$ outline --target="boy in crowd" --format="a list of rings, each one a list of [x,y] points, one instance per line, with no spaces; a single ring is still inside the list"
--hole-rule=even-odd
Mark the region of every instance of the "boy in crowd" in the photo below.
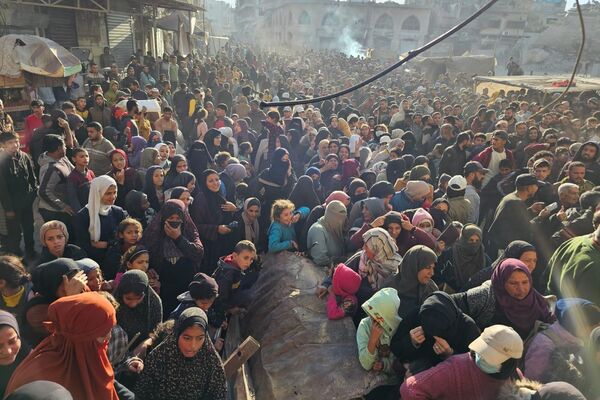
[[[68,202],[72,209],[77,211],[87,204],[89,195],[89,187],[91,182],[95,177],[94,172],[88,168],[89,160],[89,155],[87,150],[83,148],[77,148],[73,150],[71,158],[75,168],[69,175],[67,179],[67,184]]]
[[[34,228],[33,213],[33,202],[36,196],[38,184],[34,169],[34,165],[29,155],[21,151],[19,137],[14,131],[0,133],[0,144],[4,150],[0,155],[0,198],[6,219],[7,229],[6,250],[14,254],[21,255],[20,242],[22,233],[24,240],[26,257],[35,258],[33,232]]]

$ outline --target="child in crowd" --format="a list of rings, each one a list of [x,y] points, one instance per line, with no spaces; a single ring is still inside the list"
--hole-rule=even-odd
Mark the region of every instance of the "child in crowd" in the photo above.
[[[389,384],[395,384],[396,373],[393,368],[395,358],[390,349],[390,343],[402,319],[398,315],[398,311],[400,304],[400,300],[396,289],[392,288],[383,288],[377,292],[361,306],[368,316],[361,320],[356,333],[360,364],[366,370],[386,374],[389,378]]]
[[[87,150],[83,148],[75,148],[71,156],[71,160],[76,168],[71,172],[67,178],[67,191],[69,204],[73,210],[77,211],[87,204],[89,196],[89,190],[91,181],[95,178],[94,172],[88,168],[89,160],[89,155]]]
[[[128,249],[135,245],[141,240],[143,231],[142,225],[138,220],[131,218],[127,218],[121,221],[117,229],[117,240],[110,244],[104,263],[102,270],[106,279],[114,279],[117,273],[121,268],[122,257]]]
[[[239,145],[239,147],[238,158],[240,162],[243,161],[251,162],[251,155],[253,151],[252,144],[249,142],[244,142]]]
[[[197,273],[188,286],[188,290],[177,297],[180,304],[177,307],[171,314],[169,318],[172,319],[177,319],[184,310],[190,307],[198,307],[208,313],[213,305],[215,300],[219,294],[219,287],[215,279],[203,273]]]
[[[329,289],[329,294],[327,304],[327,314],[329,319],[334,320],[341,319],[348,316],[353,316],[357,308],[358,299],[355,295],[359,288],[362,280],[359,274],[341,262],[336,268],[333,274],[332,285]]]
[[[148,276],[150,286],[156,293],[160,293],[160,282],[158,273],[153,269],[149,267],[150,255],[149,250],[143,246],[139,245],[136,245],[129,248],[122,257],[121,270],[116,275],[113,286],[114,288],[118,287],[120,280],[124,273],[130,270],[139,270],[145,272]]]
[[[213,307],[214,311],[214,315],[209,321],[211,326],[219,328],[226,319],[226,314],[235,314],[246,308],[250,302],[250,294],[248,288],[242,288],[242,282],[244,273],[253,263],[256,257],[257,253],[255,245],[251,241],[243,240],[237,243],[232,253],[219,259],[217,268],[213,274],[219,288],[219,294]]]
[[[309,209],[303,206],[294,212],[295,206],[290,200],[279,199],[274,202],[271,212],[271,218],[272,222],[268,231],[268,253],[277,253],[285,250],[296,251],[299,249],[296,238],[295,230],[293,225],[301,219],[308,217]]]
[[[20,258],[12,255],[2,255],[0,259],[0,309],[9,312],[14,315],[21,315],[28,301],[35,295],[32,289],[33,287],[30,276],[27,272]]]
[[[86,274],[87,278],[87,284],[88,288],[92,291],[97,291],[110,290],[111,288],[110,282],[104,281],[103,277],[102,272],[98,263],[92,259],[88,258],[83,258],[75,261],[80,270],[81,270]]]

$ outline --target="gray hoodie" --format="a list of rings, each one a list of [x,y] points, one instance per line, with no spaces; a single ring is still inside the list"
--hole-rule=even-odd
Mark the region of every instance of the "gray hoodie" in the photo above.
[[[40,166],[40,185],[38,190],[39,200],[39,208],[45,209],[51,211],[59,212],[64,211],[68,205],[67,182],[68,175],[74,170],[74,167],[66,157],[56,160],[44,153],[37,159]]]

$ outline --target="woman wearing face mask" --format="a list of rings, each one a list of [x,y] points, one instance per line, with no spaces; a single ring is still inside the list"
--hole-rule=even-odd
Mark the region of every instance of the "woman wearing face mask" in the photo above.
[[[422,208],[418,208],[413,215],[412,220],[412,224],[428,234],[433,238],[435,238],[434,229],[434,220],[430,213],[426,211],[426,210]],[[439,236],[439,232],[435,232],[438,234]]]
[[[116,322],[115,309],[108,300],[96,293],[83,293],[58,299],[48,307],[49,328],[52,333],[25,359],[15,371],[7,387],[6,393],[10,394],[23,385],[34,381],[45,380],[55,382],[63,386],[77,399],[98,399],[115,400],[119,398],[115,389],[114,374],[107,355],[109,335]]]
[[[327,205],[324,216],[320,218],[317,222],[310,227],[307,238],[308,248],[308,252],[313,261],[318,265],[323,266],[336,265],[341,257],[345,255],[346,244],[344,227],[346,223],[347,211],[345,206],[342,202],[334,200]]]
[[[427,247],[422,245],[418,245],[411,248],[403,257],[396,273],[387,280],[385,286],[395,288],[401,301],[399,312],[400,317],[404,317],[414,310],[420,307],[425,299],[438,288],[432,278],[434,274],[434,268],[437,257],[434,251]]]
[[[505,260],[493,271],[491,281],[486,281],[482,285],[466,291],[451,295],[458,306],[467,314],[472,317],[481,329],[499,323],[513,327],[523,338],[527,337],[535,326],[536,321],[552,323],[555,319],[545,298],[532,287],[531,273],[525,264],[519,260],[510,258]]]
[[[473,224],[467,224],[462,229],[460,238],[450,248],[443,251],[438,260],[436,268],[440,276],[435,282],[440,286],[445,285],[445,291],[457,292],[465,290],[469,279],[478,272],[492,263],[486,253],[482,241],[482,233],[480,228]]]
[[[117,184],[117,197],[115,201],[115,204],[120,207],[125,207],[125,199],[128,193],[133,190],[141,190],[143,186],[143,183],[140,176],[134,168],[128,167],[128,162],[126,153],[120,149],[115,149],[109,153],[109,158],[111,162],[111,170],[107,175],[113,178]]]
[[[349,196],[351,200],[351,204],[354,204],[358,202],[367,198],[368,196],[368,190],[365,182],[360,179],[356,178],[349,183],[346,192]]]
[[[163,304],[163,314],[168,315],[178,305],[177,296],[186,290],[195,273],[199,268],[205,251],[197,230],[182,201],[171,199],[166,202],[163,207],[150,224],[143,237],[142,243],[150,252],[150,264],[160,274],[161,286],[160,294]]]
[[[150,287],[148,276],[145,272],[138,270],[129,270],[123,274],[114,295],[120,306],[117,311],[117,323],[127,332],[127,336],[131,341],[138,333],[140,334],[130,347],[133,349],[149,337],[149,335],[162,320],[162,303],[157,293]]]
[[[190,214],[198,229],[201,239],[205,246],[205,252],[202,267],[203,272],[211,274],[216,267],[218,259],[227,252],[227,235],[231,234],[232,229],[229,226],[233,217],[233,213],[237,209],[235,205],[227,201],[220,192],[221,184],[218,173],[213,170],[206,170],[199,179],[198,185],[199,187],[198,195],[192,204],[190,210]]]
[[[525,264],[531,273],[533,273],[537,265],[537,252],[535,247],[531,244],[527,242],[519,240],[510,242],[501,256],[498,257],[490,266],[483,269],[471,276],[468,281],[465,290],[479,286],[488,280],[490,280],[494,269],[506,259],[513,258],[520,260]]]
[[[148,400],[187,399],[225,400],[227,391],[225,376],[221,361],[208,335],[208,320],[204,311],[196,307],[191,307],[184,310],[176,321],[173,330],[165,340],[152,350],[145,362],[145,366],[135,390],[136,398]]]
[[[43,224],[40,229],[40,241],[43,247],[39,263],[44,263],[63,257],[78,260],[87,256],[85,252],[80,247],[73,244],[68,244],[69,236],[67,228],[65,224],[59,221],[53,220],[55,221],[49,221]]]
[[[105,175],[95,178],[91,183],[88,204],[77,213],[75,217],[75,228],[77,243],[80,247],[86,251],[87,255],[101,265],[104,260],[109,243],[114,240],[119,223],[126,217],[125,211],[120,207],[114,205],[117,195],[117,184],[114,179],[109,176]]]
[[[517,364],[523,353],[523,341],[512,328],[501,325],[495,325],[488,328],[475,340],[469,345],[470,353],[455,355],[434,367],[407,378],[400,388],[401,400],[433,399],[444,400],[466,399],[496,400],[501,389],[516,372]]]

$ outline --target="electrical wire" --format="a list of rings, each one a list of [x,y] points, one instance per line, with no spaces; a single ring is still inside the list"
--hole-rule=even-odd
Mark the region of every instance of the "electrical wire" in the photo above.
[[[369,84],[374,81],[386,75],[427,50],[449,37],[463,28],[482,14],[495,4],[499,0],[491,0],[462,22],[441,35],[437,37],[421,47],[417,49],[410,51],[406,57],[377,74],[351,87],[335,93],[315,98],[273,102],[267,102],[261,101],[260,108],[271,107],[293,106],[297,105],[316,103],[342,96],[346,94],[354,91]]]
[[[576,7],[578,14],[580,24],[581,36],[581,43],[578,52],[575,64],[568,84],[565,89],[558,97],[528,118],[534,118],[545,112],[550,108],[556,104],[565,97],[567,93],[572,86],[578,69],[585,45],[586,39],[585,25],[581,8],[579,0],[575,0]]]

